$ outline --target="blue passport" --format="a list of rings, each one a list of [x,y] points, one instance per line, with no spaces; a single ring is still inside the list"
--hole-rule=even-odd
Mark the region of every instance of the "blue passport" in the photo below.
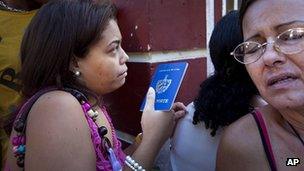
[[[188,62],[176,62],[174,63],[166,63],[158,65],[154,73],[150,87],[154,87],[156,97],[155,98],[155,110],[161,110],[166,111],[170,110],[175,100],[178,91],[186,71],[188,66]],[[146,96],[143,102],[142,102],[140,110],[143,111],[146,100]]]

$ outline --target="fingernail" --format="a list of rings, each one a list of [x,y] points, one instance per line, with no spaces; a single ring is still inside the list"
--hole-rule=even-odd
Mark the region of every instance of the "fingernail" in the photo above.
[[[153,92],[153,88],[151,87],[149,87],[148,92],[148,94],[152,94]]]

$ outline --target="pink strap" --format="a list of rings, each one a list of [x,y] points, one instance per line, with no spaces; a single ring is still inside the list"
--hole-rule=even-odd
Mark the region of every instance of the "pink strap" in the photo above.
[[[263,118],[261,113],[257,110],[256,110],[251,114],[253,115],[259,129],[259,131],[262,141],[264,149],[265,152],[270,166],[272,171],[277,171],[276,164],[270,141],[268,132]]]

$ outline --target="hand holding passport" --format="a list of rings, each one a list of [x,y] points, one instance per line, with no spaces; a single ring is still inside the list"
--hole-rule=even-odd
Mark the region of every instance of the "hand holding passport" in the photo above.
[[[184,62],[176,63],[160,64],[157,68],[152,79],[149,90],[141,106],[141,110],[144,110],[142,116],[141,120],[142,132],[142,141],[139,146],[145,144],[157,143],[158,148],[156,149],[148,148],[152,151],[150,151],[153,155],[157,155],[156,151],[163,145],[168,138],[172,136],[176,122],[180,118],[184,116],[187,112],[184,104],[179,102],[173,104],[174,101],[184,75],[188,64]],[[152,160],[149,162],[153,162]],[[144,152],[147,153],[147,151]]]

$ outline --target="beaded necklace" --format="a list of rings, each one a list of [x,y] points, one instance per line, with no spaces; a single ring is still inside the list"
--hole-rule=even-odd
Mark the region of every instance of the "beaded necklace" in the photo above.
[[[1,7],[9,11],[16,12],[28,12],[25,10],[17,9],[10,7],[7,5],[2,1],[0,1],[0,7]]]
[[[108,138],[104,136],[108,133],[106,132],[108,132],[106,127],[104,126],[100,126],[97,122],[98,112],[93,110],[88,102],[84,101],[82,101],[80,102],[83,109],[83,111],[85,111],[98,127],[98,133],[102,139],[101,144],[102,149],[106,150],[108,155],[108,159],[110,160],[112,167],[113,171],[120,171],[122,170],[122,166],[121,165],[117,159],[113,150],[110,142]]]
[[[17,136],[13,137],[12,142],[14,155],[17,159],[17,165],[22,168],[24,168],[25,146],[26,140],[25,136],[26,124],[27,116],[32,106],[39,97],[45,93],[54,90],[58,89],[53,87],[51,88],[43,89],[38,92],[33,96],[23,105],[18,114],[14,123],[14,129],[17,133]],[[106,127],[98,124],[96,121],[98,116],[98,112],[92,109],[91,105],[88,102],[86,96],[77,90],[69,88],[64,88],[64,90],[72,94],[80,103],[83,110],[94,122],[98,128],[98,133],[101,138],[101,148],[107,152],[108,158],[111,163],[113,171],[121,171],[122,167],[116,157],[111,144],[109,140],[105,135],[106,135],[108,131]]]

